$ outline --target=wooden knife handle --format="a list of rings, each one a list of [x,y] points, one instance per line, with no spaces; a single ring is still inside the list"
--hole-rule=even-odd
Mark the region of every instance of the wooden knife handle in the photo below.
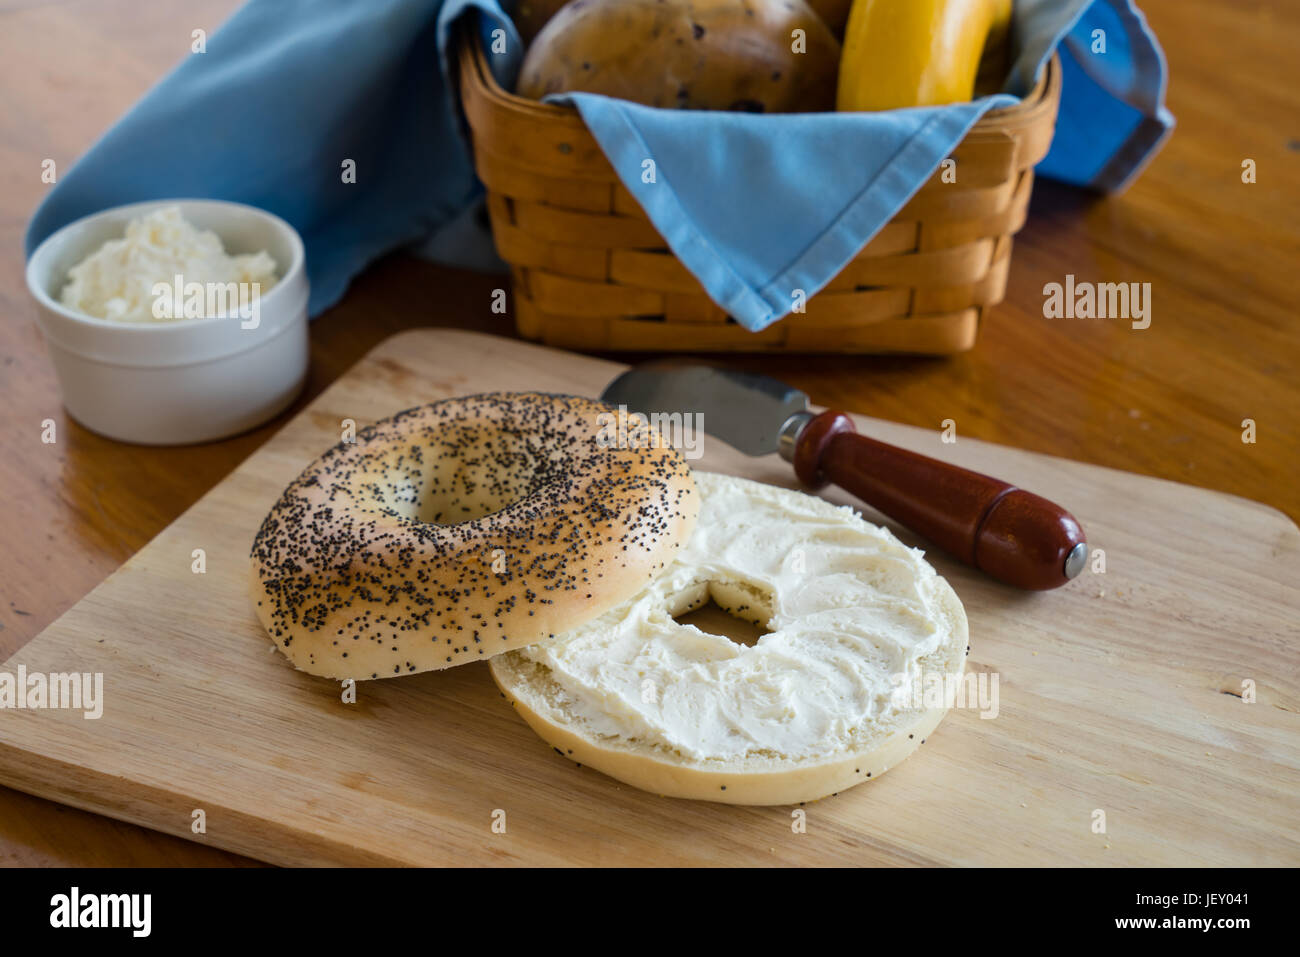
[[[794,445],[793,464],[802,483],[814,487],[832,482],[926,538],[945,551],[1001,581],[1023,589],[1042,590],[1062,586],[1082,570],[1087,554],[1085,534],[1074,517],[1056,504],[994,478],[891,446],[857,433],[853,421],[842,412],[826,411],[813,418],[799,433]]]

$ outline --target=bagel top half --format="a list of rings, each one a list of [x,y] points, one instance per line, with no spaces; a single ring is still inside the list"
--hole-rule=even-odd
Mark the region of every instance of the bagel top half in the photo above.
[[[263,522],[252,546],[252,593],[259,618],[279,648],[299,670],[334,678],[371,679],[439,669],[499,654],[571,630],[635,595],[669,565],[694,528],[699,501],[689,467],[679,451],[665,445],[655,432],[630,426],[626,414],[588,398],[537,393],[497,393],[449,399],[402,412],[358,432],[317,459],[286,489]]]

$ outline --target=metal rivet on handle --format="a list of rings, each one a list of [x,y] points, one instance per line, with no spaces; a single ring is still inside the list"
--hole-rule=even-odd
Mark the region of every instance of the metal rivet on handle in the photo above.
[[[1086,564],[1089,552],[1087,544],[1082,542],[1073,547],[1065,560],[1064,573],[1067,580],[1072,580],[1080,574]]]
[[[798,438],[804,427],[816,417],[814,413],[807,411],[799,411],[791,415],[783,424],[779,432],[778,443],[778,450],[781,457],[788,462],[793,462]]]

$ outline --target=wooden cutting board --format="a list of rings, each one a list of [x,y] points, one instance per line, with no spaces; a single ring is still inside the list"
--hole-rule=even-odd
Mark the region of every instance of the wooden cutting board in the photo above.
[[[105,706],[99,721],[71,711],[0,711],[0,781],[24,791],[281,864],[803,864],[1300,865],[1299,530],[1279,512],[1235,497],[964,439],[945,445],[934,432],[859,417],[859,428],[885,440],[997,475],[1054,498],[1080,518],[1107,566],[1051,594],[1024,594],[1000,587],[937,554],[932,559],[966,604],[971,628],[970,669],[999,675],[1000,714],[990,721],[973,710],[953,710],[917,754],[879,779],[802,808],[745,808],[659,798],[570,763],[537,739],[498,694],[484,664],[358,685],[356,704],[342,703],[340,684],[296,672],[273,648],[256,621],[246,592],[247,554],[257,526],[281,490],[311,459],[340,438],[343,419],[361,426],[406,407],[457,394],[504,389],[540,389],[597,395],[619,365],[494,337],[431,329],[404,333],[382,344],[126,564],[6,663],[3,670],[103,672]],[[793,475],[776,457],[749,460],[714,440],[696,466],[790,486]],[[206,572],[192,571],[194,549],[206,552]],[[196,810],[204,811],[205,833],[193,833]]]

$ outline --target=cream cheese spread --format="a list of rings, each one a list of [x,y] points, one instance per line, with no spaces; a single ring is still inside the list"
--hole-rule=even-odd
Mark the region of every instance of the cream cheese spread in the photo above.
[[[669,570],[635,598],[581,628],[517,652],[545,666],[562,691],[565,708],[597,734],[666,747],[694,759],[733,759],[763,755],[797,757],[826,754],[850,745],[853,730],[894,710],[899,683],[917,680],[921,658],[939,649],[952,625],[942,606],[946,585],[918,550],[903,545],[893,534],[862,519],[854,511],[805,494],[741,479],[696,471],[702,504],[695,532]],[[705,603],[710,595],[723,607],[766,626],[770,631],[749,647],[674,621],[674,615]]]
[[[70,269],[60,296],[62,304],[92,317],[127,322],[152,322],[208,316],[204,303],[213,300],[201,295],[189,297],[197,308],[158,310],[159,285],[166,284],[169,305],[179,298],[170,293],[177,276],[182,287],[227,288],[232,282],[265,294],[276,282],[276,263],[267,252],[233,256],[226,254],[221,239],[211,231],[198,229],[184,219],[178,207],[164,207],[129,222],[123,238],[110,240]]]

